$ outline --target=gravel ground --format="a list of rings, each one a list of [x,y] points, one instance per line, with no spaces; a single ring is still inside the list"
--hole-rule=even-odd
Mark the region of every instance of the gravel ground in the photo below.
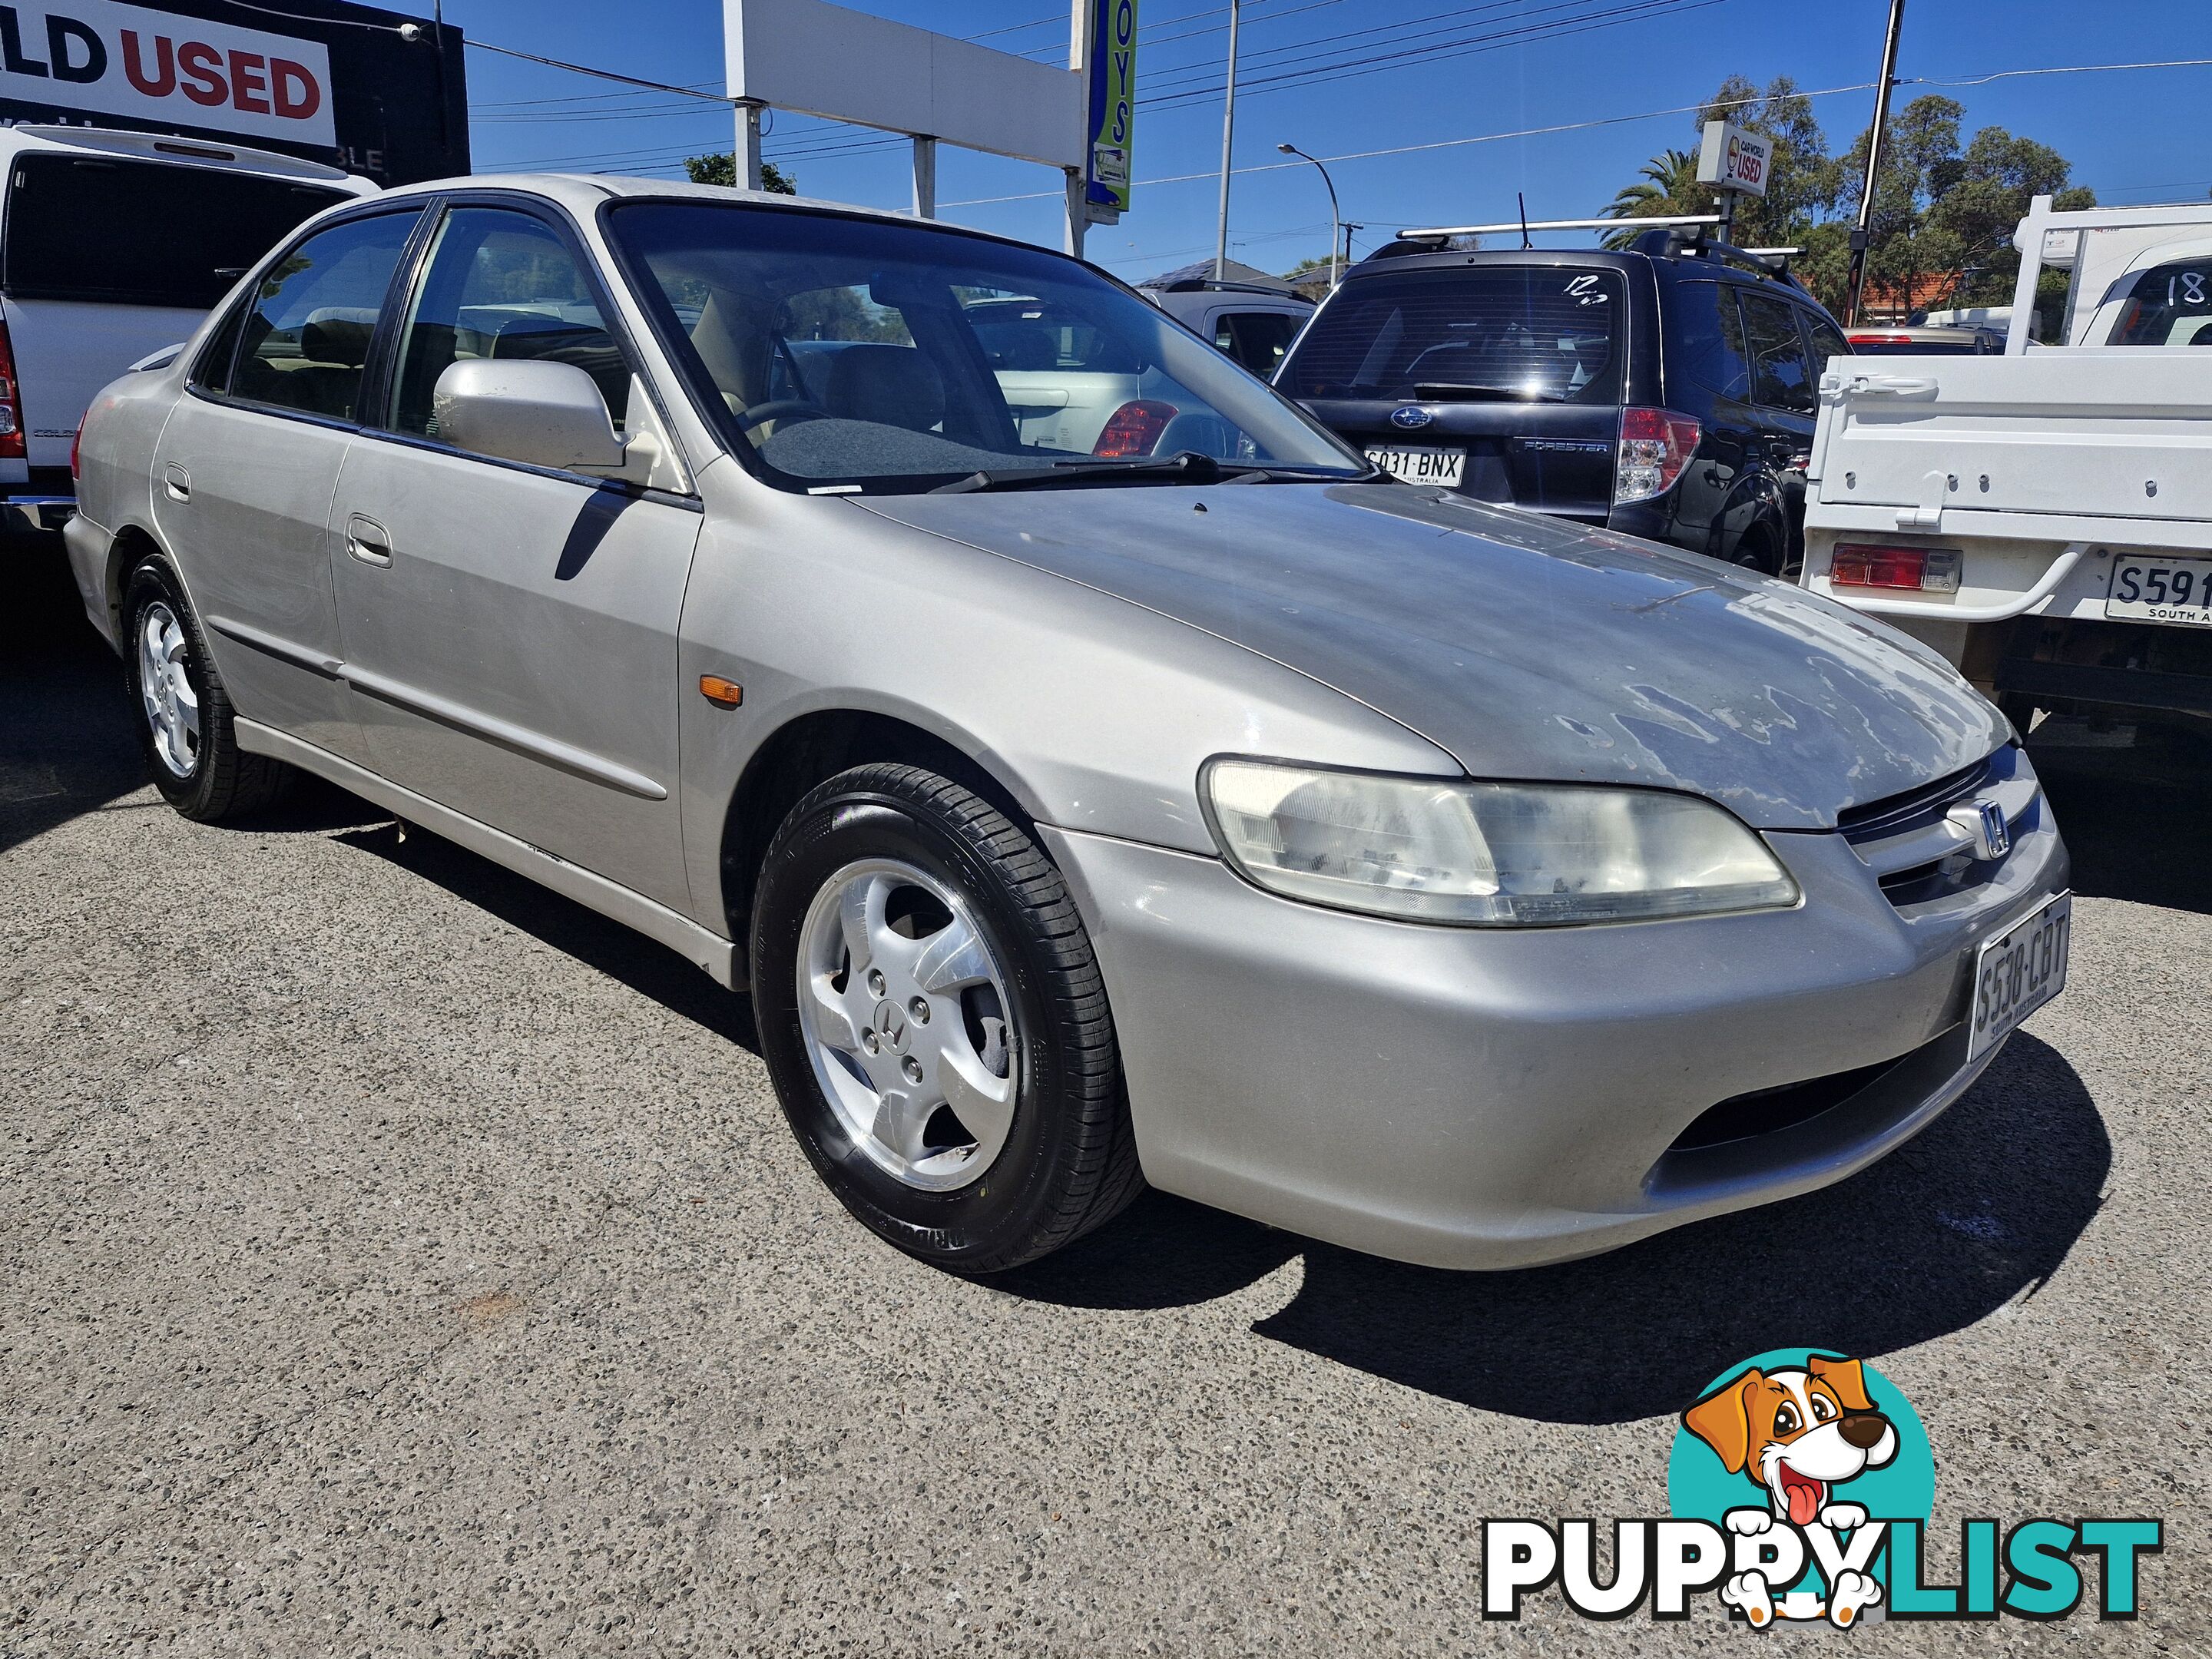
[[[1586,1626],[1540,1595],[1518,1627],[1480,1623],[1476,1547],[1483,1516],[1662,1514],[1672,1417],[1715,1372],[1764,1348],[1815,1342],[1874,1360],[1917,1405],[1938,1457],[1936,1557],[1948,1563],[1960,1516],[2165,1516],[2169,1547],[2146,1566],[2141,1623],[1867,1627],[1849,1639],[1875,1651],[2212,1651],[2204,1357],[2212,1327],[2203,1214],[2212,1093],[2212,798],[2154,757],[2055,749],[2041,757],[2080,866],[2074,981],[1964,1102],[1903,1152],[1826,1194],[1682,1231],[1599,1261],[1503,1276],[1455,1276],[1382,1263],[1157,1195],[1064,1255],[987,1285],[941,1277],[875,1242],[826,1197],[786,1133],[737,1001],[675,955],[331,790],[246,830],[189,825],[144,787],[116,672],[34,554],[13,556],[0,659],[0,1652],[423,1655],[1674,1652],[1744,1638],[1702,1604],[1687,1626]]]

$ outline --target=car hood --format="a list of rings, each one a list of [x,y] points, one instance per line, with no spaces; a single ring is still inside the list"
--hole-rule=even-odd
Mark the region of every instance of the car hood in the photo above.
[[[1832,602],[1701,557],[1552,519],[1396,483],[1125,488],[867,498],[862,505],[885,518],[1048,571],[1216,634],[1333,686],[1429,738],[1476,776],[1686,788],[1718,800],[1760,829],[1829,829],[1845,809],[1907,791],[1978,762],[2011,737],[2005,719],[1932,652]]]

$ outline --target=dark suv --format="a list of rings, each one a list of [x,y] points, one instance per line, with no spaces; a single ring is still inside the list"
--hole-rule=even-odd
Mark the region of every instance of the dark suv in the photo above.
[[[1395,476],[1654,538],[1778,576],[1794,571],[1802,556],[1802,468],[1814,430],[1820,366],[1851,350],[1837,323],[1783,270],[1781,262],[1653,230],[1626,252],[1451,252],[1401,239],[1352,270],[1310,324],[1276,375],[1274,383]]]

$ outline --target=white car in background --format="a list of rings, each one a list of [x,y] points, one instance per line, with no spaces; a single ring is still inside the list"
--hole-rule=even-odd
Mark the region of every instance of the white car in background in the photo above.
[[[99,390],[127,369],[193,334],[206,313],[283,237],[313,213],[378,187],[333,167],[267,151],[156,134],[91,128],[27,125],[0,129],[0,162],[6,166],[5,217],[0,219],[0,528],[28,532],[58,527],[75,508],[72,451],[82,415]]]

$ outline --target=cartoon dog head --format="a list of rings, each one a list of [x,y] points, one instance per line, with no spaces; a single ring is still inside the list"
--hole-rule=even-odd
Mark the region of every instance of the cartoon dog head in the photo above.
[[[1834,1486],[1893,1460],[1899,1446],[1893,1425],[1875,1408],[1866,1393],[1861,1362],[1814,1355],[1803,1369],[1750,1370],[1691,1407],[1683,1415],[1686,1426],[1716,1451],[1730,1473],[1743,1473],[1769,1492],[1773,1514],[1802,1528],[1814,1521],[1827,1506]]]

